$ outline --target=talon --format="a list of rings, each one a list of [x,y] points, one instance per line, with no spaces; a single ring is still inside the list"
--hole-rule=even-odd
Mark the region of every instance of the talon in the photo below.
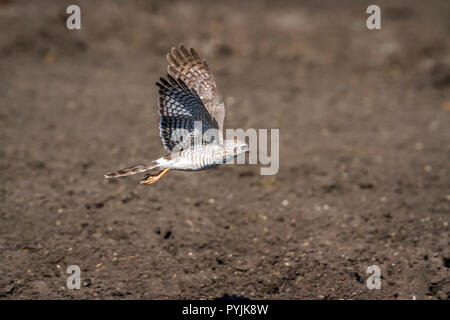
[[[159,180],[169,169],[165,168],[167,169],[165,169],[161,171],[156,175],[152,175],[148,174],[144,177],[144,179],[140,181],[140,184],[145,185],[147,184],[151,184]]]

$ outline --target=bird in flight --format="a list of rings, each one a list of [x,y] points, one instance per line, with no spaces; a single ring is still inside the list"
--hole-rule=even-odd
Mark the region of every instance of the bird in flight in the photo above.
[[[159,96],[158,105],[160,120],[159,124],[160,134],[164,147],[170,154],[153,161],[105,174],[105,178],[115,178],[152,170],[158,170],[157,174],[147,174],[140,183],[145,185],[154,183],[170,170],[198,171],[218,166],[239,155],[249,151],[248,144],[237,139],[223,140],[223,125],[225,113],[225,105],[216,85],[213,75],[205,59],[201,59],[194,49],[189,50],[180,43],[179,48],[173,47],[167,58],[169,63],[167,79],[161,78],[157,83]]]

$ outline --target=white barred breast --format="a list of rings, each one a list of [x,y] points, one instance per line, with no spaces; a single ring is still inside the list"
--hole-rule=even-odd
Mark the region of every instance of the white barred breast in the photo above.
[[[171,159],[161,158],[157,160],[158,164],[162,167],[175,170],[185,170],[194,171],[206,169],[222,164],[224,159],[225,152],[222,146],[214,144],[205,145],[197,146],[187,149],[183,150],[177,154]]]

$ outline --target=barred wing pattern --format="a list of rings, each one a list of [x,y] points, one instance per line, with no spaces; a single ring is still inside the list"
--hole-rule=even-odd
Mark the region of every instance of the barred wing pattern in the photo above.
[[[222,98],[218,90],[212,73],[205,59],[201,59],[195,50],[191,48],[189,51],[180,43],[179,48],[172,48],[171,52],[167,56],[169,64],[168,69],[168,73],[173,77],[177,79],[180,78],[191,88],[197,92],[205,107],[218,124],[220,141],[222,138],[222,134],[225,111],[225,106]]]
[[[192,145],[194,139],[201,138],[208,129],[213,132],[219,128],[217,122],[206,109],[195,89],[188,87],[180,77],[176,81],[172,76],[168,75],[168,81],[162,78],[156,84],[159,88],[159,96],[160,134],[165,149],[171,152],[180,151]],[[195,125],[195,121],[201,121],[201,133]],[[203,141],[203,143],[208,143],[212,141]]]

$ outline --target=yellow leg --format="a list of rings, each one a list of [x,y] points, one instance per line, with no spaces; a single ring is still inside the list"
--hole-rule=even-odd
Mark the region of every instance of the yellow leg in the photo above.
[[[140,184],[144,185],[151,184],[155,182],[161,178],[169,169],[165,168],[167,169],[165,169],[161,171],[156,175],[150,175],[148,174],[144,179],[140,181]]]

